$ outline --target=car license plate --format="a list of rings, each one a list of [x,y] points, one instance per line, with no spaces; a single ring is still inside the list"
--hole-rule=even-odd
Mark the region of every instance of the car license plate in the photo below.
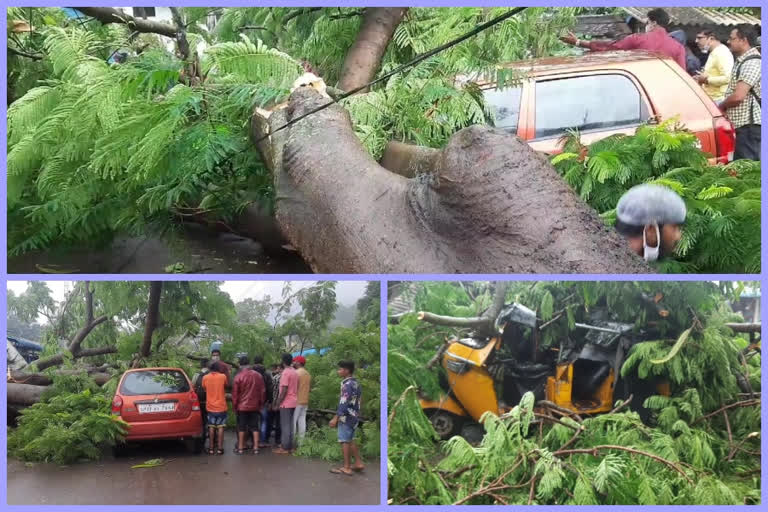
[[[149,413],[170,412],[174,412],[175,404],[172,402],[165,402],[167,403],[145,404],[138,404],[138,409],[139,413]]]

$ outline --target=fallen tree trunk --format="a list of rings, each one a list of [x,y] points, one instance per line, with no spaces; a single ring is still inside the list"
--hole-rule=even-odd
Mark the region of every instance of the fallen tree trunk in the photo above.
[[[7,403],[27,406],[32,405],[40,401],[42,394],[47,388],[46,386],[39,386],[28,384],[7,383]]]
[[[327,273],[647,273],[652,272],[642,259],[630,251],[625,240],[602,222],[597,213],[577,197],[545,158],[519,139],[500,130],[484,126],[473,126],[457,132],[435,158],[435,173],[411,180],[382,168],[363,147],[352,129],[348,113],[340,105],[333,105],[275,134],[275,129],[326,103],[327,99],[311,88],[301,87],[292,94],[286,108],[276,110],[267,117],[258,110],[251,119],[251,137],[274,175],[276,192],[276,218],[284,235],[316,272]]]
[[[757,323],[726,323],[725,325],[731,329],[735,332],[746,333],[761,333],[761,323]]]
[[[78,353],[70,355],[72,359],[117,353],[117,347],[111,346],[101,347],[84,349],[80,349]],[[42,360],[36,361],[31,364],[39,370],[45,369],[62,364],[64,363],[65,358],[64,354],[58,354]]]
[[[137,18],[112,7],[73,7],[77,10],[88,16],[93,17],[103,24],[111,24],[116,23],[121,24],[125,24],[131,29],[143,33],[153,33],[176,39],[177,35],[177,30],[175,26],[160,22]]]
[[[39,386],[50,386],[53,382],[52,376],[42,373],[30,373],[19,371],[10,371],[9,383],[25,384]],[[108,382],[113,377],[109,373],[97,371],[92,372],[88,370],[88,375],[93,378],[97,385],[102,386]],[[58,376],[77,375],[83,372],[80,370],[60,370],[54,373]]]

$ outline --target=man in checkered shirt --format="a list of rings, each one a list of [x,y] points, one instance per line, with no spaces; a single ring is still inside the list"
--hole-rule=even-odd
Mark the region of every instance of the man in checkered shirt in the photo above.
[[[733,124],[736,130],[736,142],[734,154],[734,159],[746,158],[760,161],[761,127],[761,64],[760,53],[755,47],[757,35],[753,27],[749,25],[740,25],[731,31],[728,44],[736,59],[729,84],[725,94],[726,98],[720,105],[721,110],[726,114]]]

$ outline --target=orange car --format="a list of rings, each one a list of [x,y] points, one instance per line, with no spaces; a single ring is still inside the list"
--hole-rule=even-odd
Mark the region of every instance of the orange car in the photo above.
[[[185,440],[193,453],[201,453],[203,446],[203,422],[199,400],[185,372],[179,368],[140,368],[126,371],[120,379],[112,404],[112,413],[130,425],[125,442],[149,440],[176,439]]]
[[[655,120],[665,120],[677,116],[685,127],[698,137],[703,151],[712,155],[714,161],[724,164],[732,160],[735,142],[735,132],[731,123],[693,79],[673,61],[664,55],[643,51],[589,52],[577,57],[556,57],[514,62],[501,67],[511,70],[509,76],[525,77],[500,89],[496,83],[478,82],[486,101],[495,113],[495,125],[513,133],[530,144],[534,149],[550,154],[561,152],[558,139],[570,128],[577,128],[585,145],[617,133],[632,134],[640,124]]]

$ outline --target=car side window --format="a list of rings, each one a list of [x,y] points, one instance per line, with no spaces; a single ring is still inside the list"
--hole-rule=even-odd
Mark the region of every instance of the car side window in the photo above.
[[[522,91],[522,87],[509,87],[501,89],[491,89],[483,91],[484,99],[489,108],[493,118],[492,122],[493,126],[504,130],[513,134],[517,134],[519,119]]]
[[[629,78],[621,75],[593,75],[536,82],[535,129],[535,138],[544,138],[563,135],[567,129],[577,129],[581,131],[610,129],[639,124],[650,118],[646,104],[637,88]]]

